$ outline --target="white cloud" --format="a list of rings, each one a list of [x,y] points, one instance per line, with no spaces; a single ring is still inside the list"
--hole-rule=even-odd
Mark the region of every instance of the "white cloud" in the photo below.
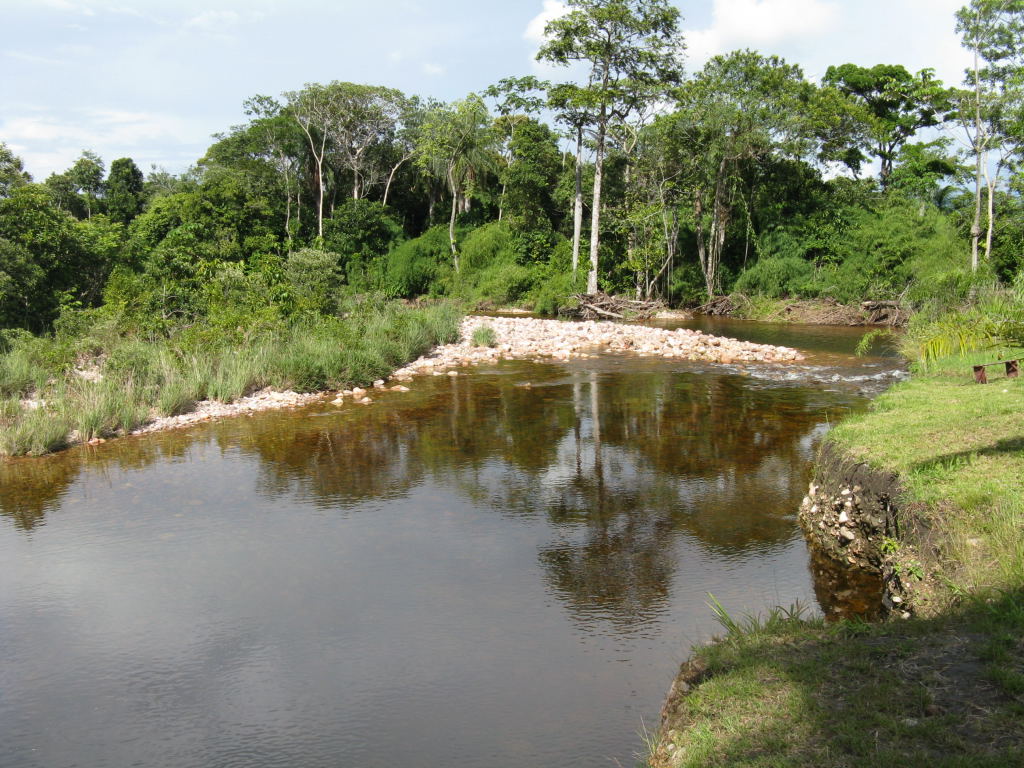
[[[839,5],[833,0],[713,0],[712,27],[687,33],[688,58],[697,69],[713,56],[739,48],[750,47],[766,52],[774,52],[774,48],[789,41],[814,37],[822,39],[836,28],[841,15]]]
[[[421,69],[424,74],[431,76],[440,76],[446,74],[446,69],[442,66],[429,62],[422,64]]]
[[[83,149],[96,150],[108,163],[116,157],[144,153],[135,160],[142,166],[151,162],[167,162],[168,151],[162,151],[159,157],[150,157],[153,146],[172,148],[182,145],[182,136],[201,136],[207,132],[185,120],[164,114],[106,109],[89,109],[58,115],[43,110],[24,108],[19,116],[0,121],[0,135],[25,162],[27,168],[38,181],[53,172],[61,172],[71,165]],[[196,148],[190,147],[182,153],[187,157],[195,157]]]
[[[544,33],[547,23],[568,13],[570,8],[560,0],[544,0],[541,12],[531,19],[522,36],[537,47],[543,44],[545,37]]]
[[[237,25],[241,20],[240,16],[237,12],[230,10],[207,10],[189,19],[185,23],[186,27],[196,28],[208,32],[214,32],[221,31],[225,27]]]
[[[64,60],[53,58],[17,51],[4,51],[4,56],[33,64],[41,64],[57,66],[64,66],[70,63]]]
[[[95,11],[89,6],[70,0],[34,0],[39,4],[63,12],[74,12],[89,16],[95,15]]]
[[[867,66],[883,63],[901,64],[913,72],[930,66],[947,85],[959,84],[969,60],[956,35],[954,14],[965,0],[860,0],[856,3],[833,0],[712,0],[712,23],[706,28],[686,31],[687,69],[691,72],[698,71],[711,56],[746,47],[754,48],[764,54],[778,54],[788,61],[801,65],[809,79],[818,81],[829,66],[849,62]]]

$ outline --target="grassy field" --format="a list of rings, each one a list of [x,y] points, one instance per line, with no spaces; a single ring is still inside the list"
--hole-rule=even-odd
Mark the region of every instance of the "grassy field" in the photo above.
[[[74,335],[16,338],[0,359],[0,455],[39,455],[58,450],[74,442],[126,433],[153,417],[186,413],[205,398],[229,403],[264,387],[310,392],[367,384],[417,357],[436,345],[456,339],[460,314],[453,306],[445,304],[413,309],[397,303],[373,301],[351,306],[343,317],[317,315],[261,327],[225,329],[194,326],[169,338],[143,338],[110,324],[100,324]]]
[[[904,490],[900,509],[920,521],[916,529],[926,540],[893,542],[913,552],[916,568],[910,582],[918,617],[881,623],[806,621],[796,611],[777,611],[760,619],[731,619],[726,608],[715,608],[726,634],[722,639],[696,651],[667,706],[668,717],[648,763],[658,766],[1024,766],[1024,379],[1006,379],[999,368],[993,368],[989,385],[974,384],[970,364],[994,360],[991,354],[943,359],[879,398],[870,412],[843,422],[828,437],[846,453],[881,469],[899,472]]]

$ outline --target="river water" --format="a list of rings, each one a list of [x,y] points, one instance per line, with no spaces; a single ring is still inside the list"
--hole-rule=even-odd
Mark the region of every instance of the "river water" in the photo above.
[[[727,336],[800,347],[809,358],[797,366],[722,366],[610,355],[564,363],[505,362],[458,377],[417,378],[408,393],[381,393],[372,406],[313,406],[74,449],[54,457],[0,463],[0,766],[381,766],[631,766],[643,748],[642,731],[654,729],[666,689],[691,645],[716,633],[708,594],[736,613],[798,602],[817,611],[807,549],[795,521],[816,444],[826,429],[893,380],[894,358],[851,356],[860,332],[847,329],[757,325],[705,318],[690,325]]]

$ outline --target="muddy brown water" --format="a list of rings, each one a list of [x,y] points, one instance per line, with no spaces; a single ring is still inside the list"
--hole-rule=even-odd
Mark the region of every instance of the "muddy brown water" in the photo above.
[[[75,449],[58,456],[0,464],[0,766],[563,766],[632,765],[656,719],[665,691],[690,646],[716,632],[707,593],[737,613],[799,602],[817,611],[808,554],[795,520],[815,445],[825,430],[891,381],[894,358],[853,358],[858,331],[699,321],[690,324],[738,338],[789,344],[810,353],[800,366],[717,366],[609,355],[561,364],[506,362],[461,376],[417,378],[410,393],[383,393],[371,407],[318,405]]]

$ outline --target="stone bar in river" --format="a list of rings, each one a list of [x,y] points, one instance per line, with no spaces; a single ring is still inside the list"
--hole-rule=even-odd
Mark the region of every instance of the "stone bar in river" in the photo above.
[[[722,363],[777,363],[803,360],[803,356],[794,349],[713,336],[691,329],[671,330],[647,326],[603,321],[575,322],[534,318],[499,318],[471,316],[462,321],[460,342],[442,346],[395,372],[393,378],[402,380],[417,374],[437,373],[450,368],[505,359],[544,359],[568,360],[604,351],[635,354],[640,356]],[[483,325],[492,328],[497,339],[494,347],[474,346],[471,340],[475,330]]]

